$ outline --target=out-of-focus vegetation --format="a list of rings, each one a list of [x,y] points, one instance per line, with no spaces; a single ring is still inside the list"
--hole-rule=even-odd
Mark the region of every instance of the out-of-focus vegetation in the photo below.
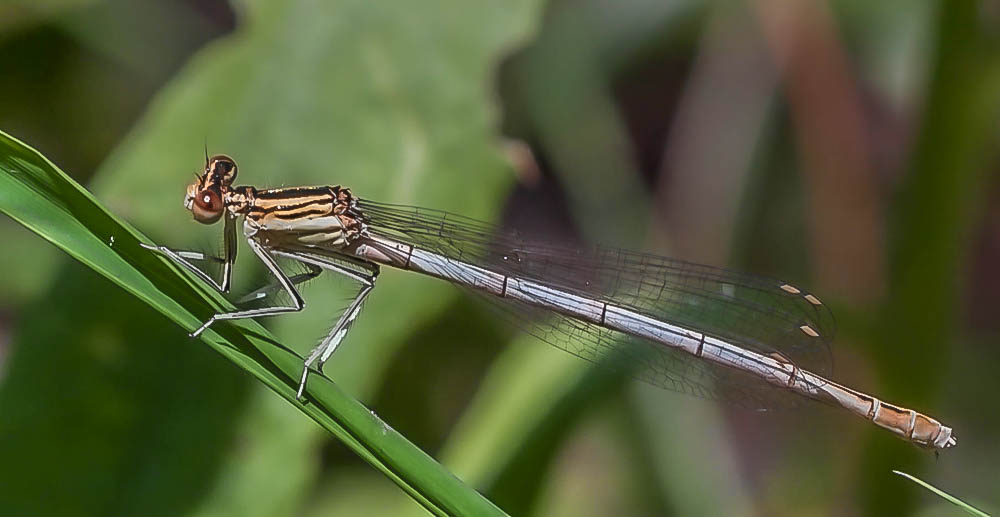
[[[568,1],[532,2],[218,1],[94,1],[6,2],[0,9],[0,126],[55,161],[118,215],[162,244],[217,248],[218,228],[200,228],[180,206],[184,185],[201,164],[204,145],[237,158],[242,183],[264,186],[341,183],[368,198],[444,209],[530,231],[653,251],[807,284],[835,309],[840,329],[834,352],[836,380],[935,416],[954,428],[960,445],[936,458],[839,411],[815,404],[787,413],[754,415],[650,388],[609,374],[510,330],[459,291],[430,280],[387,270],[357,325],[326,369],[327,376],[508,513],[546,515],[910,514],[950,507],[890,472],[903,469],[987,511],[998,508],[1000,324],[1000,178],[997,174],[1000,112],[1000,10],[991,2]],[[422,508],[313,422],[135,298],[5,217],[0,223],[0,475],[0,506],[28,514],[299,515],[420,513]],[[299,354],[311,348],[352,292],[346,282],[316,281],[306,287],[307,313],[261,321]],[[238,289],[257,287],[262,271],[244,256],[238,266]]]

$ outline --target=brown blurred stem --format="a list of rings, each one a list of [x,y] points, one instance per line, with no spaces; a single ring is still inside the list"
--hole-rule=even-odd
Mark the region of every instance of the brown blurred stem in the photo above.
[[[817,290],[854,302],[871,303],[881,299],[884,288],[883,216],[878,207],[870,150],[865,137],[866,123],[854,75],[827,5],[822,2],[806,2],[775,0],[756,0],[753,4],[772,55],[779,69],[785,89],[799,149],[810,223],[809,239]]]

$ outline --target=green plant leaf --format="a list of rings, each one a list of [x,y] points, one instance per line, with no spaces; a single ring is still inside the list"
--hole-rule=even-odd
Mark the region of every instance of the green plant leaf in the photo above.
[[[970,514],[982,517],[988,517],[988,515],[955,497],[929,484],[914,476],[894,469],[892,472],[905,478],[923,487],[942,498],[961,508]]]
[[[4,133],[0,133],[0,210],[131,293],[186,329],[193,329],[225,301],[190,280],[173,267],[138,245],[145,241],[140,234],[100,205],[93,196],[33,149]],[[300,404],[295,399],[296,380],[300,371],[302,358],[279,343],[255,321],[243,321],[238,324],[218,325],[204,335],[203,341],[265,384],[325,428],[367,462],[382,472],[431,512],[438,514],[503,514],[500,510],[402,437],[359,402],[345,395],[333,382],[321,375],[314,375],[308,387],[308,403]]]

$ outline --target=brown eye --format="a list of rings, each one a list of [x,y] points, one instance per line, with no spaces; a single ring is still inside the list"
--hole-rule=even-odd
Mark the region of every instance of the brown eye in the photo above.
[[[224,209],[224,205],[220,197],[215,191],[205,189],[199,192],[193,199],[192,210],[193,215],[196,221],[206,224],[210,224],[219,220],[223,213]]]
[[[224,184],[229,185],[235,180],[237,173],[237,166],[232,158],[225,155],[216,155],[209,160],[211,172]]]

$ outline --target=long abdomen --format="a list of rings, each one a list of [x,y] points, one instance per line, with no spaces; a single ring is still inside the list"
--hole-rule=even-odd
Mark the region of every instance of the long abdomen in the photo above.
[[[956,444],[951,429],[932,418],[912,410],[885,403],[874,397],[837,384],[823,377],[802,369],[780,355],[766,355],[702,333],[650,317],[628,308],[571,293],[533,280],[509,276],[379,236],[362,237],[347,249],[356,256],[369,261],[425,274],[505,298],[552,311],[628,335],[658,343],[719,365],[748,373],[767,383],[803,396],[840,406],[920,446],[932,448],[947,448]]]

